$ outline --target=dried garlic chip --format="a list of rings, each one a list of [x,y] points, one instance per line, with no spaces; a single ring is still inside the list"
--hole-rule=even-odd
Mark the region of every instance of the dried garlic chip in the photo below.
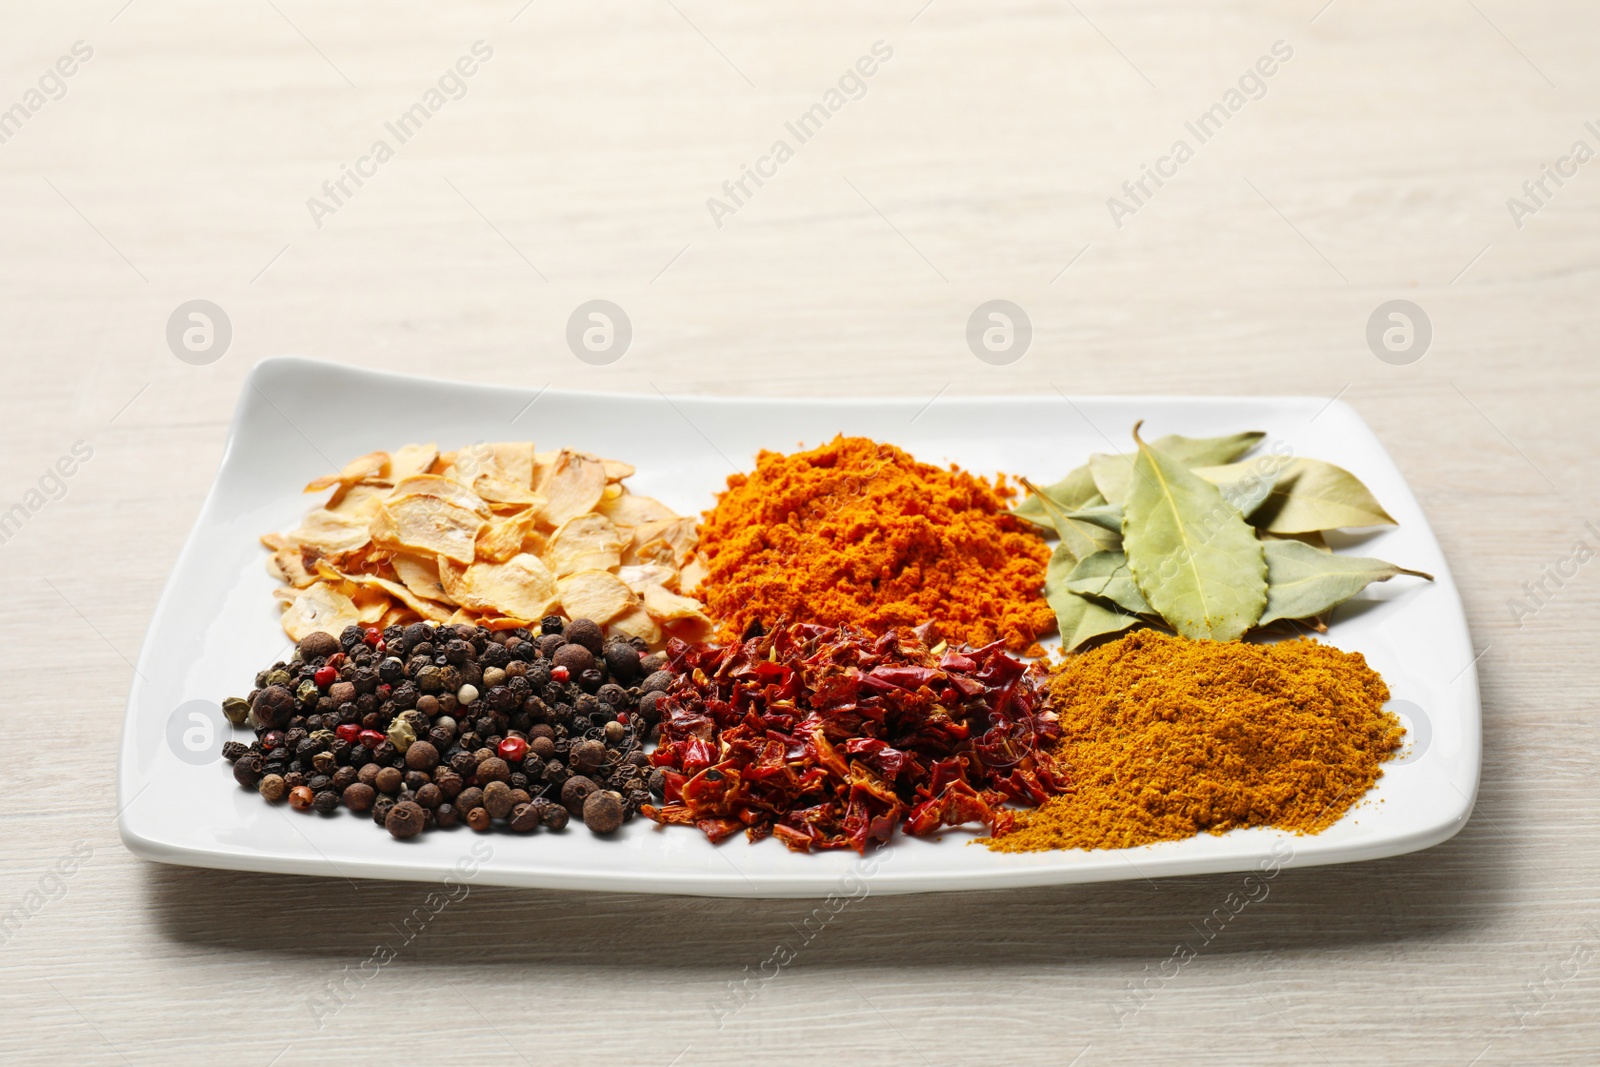
[[[695,615],[683,619],[670,621],[663,625],[668,637],[674,637],[689,643],[706,643],[714,637],[716,626],[709,618],[703,615]]]
[[[397,582],[375,575],[341,572],[325,561],[319,561],[317,565],[318,573],[327,578],[337,578],[360,587],[368,587],[379,590],[399,600],[422,618],[444,621],[451,613],[442,605],[418,596],[407,587]]]
[[[541,480],[537,487],[539,494],[546,499],[542,522],[549,526],[559,526],[569,519],[592,511],[602,498],[607,481],[603,464],[587,459],[580,454],[564,449],[549,467],[541,469]]]
[[[373,537],[378,539],[380,523],[393,524],[393,537],[384,547],[447,557],[458,562],[471,564],[475,557],[476,538],[487,523],[478,514],[435,496],[413,495],[390,501],[383,505],[373,526]]]
[[[391,481],[397,483],[407,478],[428,473],[438,458],[439,452],[436,443],[427,444],[409,444],[392,453],[389,477]]]
[[[635,467],[624,462],[607,459],[601,459],[608,481],[617,482],[632,476],[636,471]]]
[[[487,517],[489,510],[485,501],[463,483],[438,475],[420,475],[403,480],[395,485],[390,498],[394,500],[415,495],[434,496]]]
[[[561,606],[569,618],[588,618],[602,625],[638,604],[638,599],[614,574],[604,570],[586,570],[560,579],[557,584]]]
[[[557,583],[539,558],[523,554],[516,556],[503,564],[475,563],[468,567],[461,579],[462,596],[456,597],[462,605],[474,609],[535,622],[551,612],[557,603]],[[454,593],[447,581],[446,589]],[[441,566],[441,581],[445,572]]]
[[[520,485],[508,477],[499,474],[481,473],[476,476],[472,482],[473,490],[485,500],[492,503],[511,504],[521,506],[542,506],[546,503],[544,497],[527,487]]]
[[[448,595],[440,581],[439,565],[435,558],[427,558],[397,553],[390,562],[400,582],[418,596],[441,603],[454,604],[454,599]]]
[[[414,622],[420,621],[419,616],[414,612],[404,607],[396,606],[386,613],[376,624],[380,630],[396,625],[408,625]]]
[[[529,508],[491,522],[478,537],[477,550],[479,557],[495,562],[504,562],[521,552],[525,536],[535,521],[536,509]]]
[[[697,555],[683,565],[679,577],[679,588],[682,593],[693,595],[698,591],[708,574],[708,569],[702,559]]]
[[[661,642],[662,632],[660,625],[641,607],[634,607],[611,620],[607,627],[612,632],[628,638],[638,637],[653,646]]]
[[[674,568],[653,564],[621,566],[616,572],[620,580],[636,593],[642,593],[644,587],[652,584],[665,586],[678,579],[678,573]]]
[[[298,589],[307,588],[317,580],[306,568],[303,555],[298,548],[283,548],[275,552],[267,561],[268,573]]]
[[[331,588],[323,582],[317,582],[299,593],[286,609],[281,620],[283,628],[291,639],[298,642],[313,632],[326,632],[337,637],[346,627],[358,623],[358,611],[351,598]]]
[[[378,508],[391,492],[387,486],[364,484],[352,486],[339,502],[328,505],[327,511],[364,523],[369,523],[376,514]]]
[[[371,452],[350,462],[337,474],[320,477],[307,484],[303,491],[311,492],[334,486],[338,487],[328,500],[328,507],[338,503],[351,487],[363,482],[386,479],[391,469],[391,458],[387,452]]]
[[[368,625],[376,623],[394,605],[388,595],[380,588],[368,586],[358,586],[353,593],[351,598],[357,609],[359,622]]]
[[[532,488],[535,464],[534,455],[534,444],[530,442],[495,443],[492,447],[496,462],[505,476],[513,482],[525,488]]]
[[[371,539],[366,520],[343,515],[323,508],[310,512],[298,527],[287,535],[289,541],[296,544],[309,545],[327,554],[336,554],[353,551],[367,544]]]
[[[584,570],[609,570],[619,565],[625,540],[610,520],[599,514],[590,513],[571,518],[562,524],[551,537],[543,558],[550,569],[558,578]]]
[[[672,593],[659,585],[646,585],[640,593],[645,610],[654,618],[660,621],[668,621],[689,618],[703,615],[701,603],[694,599]]]
[[[623,493],[611,500],[602,500],[597,510],[618,526],[637,527],[650,523],[675,521],[679,518],[672,510],[653,498],[629,493]]]

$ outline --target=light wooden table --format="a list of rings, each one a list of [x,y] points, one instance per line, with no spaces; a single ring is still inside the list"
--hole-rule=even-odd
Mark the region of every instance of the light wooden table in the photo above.
[[[1583,540],[1600,549],[1595,285],[1600,163],[1580,167],[1517,221],[1506,203],[1581,140],[1600,149],[1593,5],[1482,0],[1178,3],[905,1],[714,5],[703,1],[312,4],[304,0],[69,0],[7,7],[0,44],[0,108],[24,104],[0,150],[0,512],[81,440],[94,454],[0,549],[6,682],[0,710],[0,908],[33,907],[0,946],[0,1060],[9,1063],[706,1063],[1594,1063],[1600,1056],[1600,810],[1595,803],[1600,563],[1587,564],[1519,626],[1507,604]],[[113,827],[113,767],[130,669],[158,593],[216,467],[234,397],[255,358],[287,351],[486,382],[730,394],[1141,392],[1344,395],[1371,421],[1421,496],[1461,582],[1479,650],[1485,721],[1484,783],[1471,825],[1445,846],[1386,862],[1294,871],[1120,1026],[1115,1006],[1233,886],[1230,877],[862,901],[720,1029],[710,1006],[785,939],[810,905],[472,889],[319,1030],[307,999],[361,962],[420,901],[423,887],[208,872],[145,864],[122,850]],[[635,326],[631,350],[611,367],[580,363],[562,341],[572,308],[597,296],[622,304]],[[979,362],[962,336],[971,309],[992,297],[1017,301],[1034,324],[1031,350],[1006,367]],[[171,311],[197,297],[226,309],[232,346],[210,366],[181,363],[164,339]],[[1421,361],[1392,366],[1368,350],[1367,317],[1391,298],[1423,307],[1434,337]],[[385,130],[481,39],[494,51],[404,145]],[[881,40],[893,55],[803,144],[786,130]],[[1281,40],[1292,53],[1204,144],[1187,129]],[[383,137],[396,150],[316,226],[306,202]],[[758,162],[771,175],[716,226],[706,200]],[[53,100],[25,95],[81,39],[92,50]],[[1173,175],[1124,213],[1106,206],[1147,163]],[[795,150],[781,165],[760,162],[780,137]],[[1180,137],[1193,158],[1161,163]]]

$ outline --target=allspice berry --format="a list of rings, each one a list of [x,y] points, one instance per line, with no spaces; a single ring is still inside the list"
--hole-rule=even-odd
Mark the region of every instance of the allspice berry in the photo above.
[[[418,740],[411,743],[405,750],[405,760],[408,767],[414,770],[426,771],[431,769],[439,763],[438,749],[429,741]]]
[[[602,652],[603,634],[599,625],[592,620],[580,618],[570,621],[563,632],[567,642],[583,646],[593,655],[598,655]]]
[[[477,785],[484,786],[492,782],[507,782],[510,777],[510,769],[506,761],[496,756],[491,756],[477,763],[476,776]]]
[[[582,645],[568,643],[557,649],[553,658],[555,666],[564,667],[569,671],[571,677],[577,677],[594,666],[595,660],[594,654],[587,648]]]
[[[398,792],[403,782],[403,774],[395,767],[384,767],[378,771],[374,783],[380,791],[389,794],[394,794]]]
[[[328,657],[341,650],[340,642],[335,636],[325,632],[317,631],[309,634],[299,642],[299,649],[304,660],[308,663],[315,659]]]
[[[585,824],[592,832],[604,834],[614,832],[623,823],[624,811],[621,798],[617,793],[607,790],[593,792],[583,803],[582,815]]]
[[[424,810],[412,801],[401,801],[391,808],[385,821],[385,825],[391,835],[398,839],[405,839],[415,836],[422,831],[425,821]]]
[[[355,812],[365,812],[371,808],[376,798],[376,792],[371,785],[357,781],[345,787],[342,795],[342,799],[346,807]]]
[[[597,769],[606,759],[606,750],[604,744],[598,741],[586,739],[572,746],[569,757],[569,764],[581,774]]]
[[[540,825],[540,816],[537,807],[530,803],[524,803],[514,808],[510,816],[510,827],[514,832],[523,833],[531,832]]]
[[[483,832],[490,828],[492,820],[487,810],[480,806],[469,810],[466,817],[467,824],[475,831]]]
[[[561,802],[572,815],[581,816],[585,802],[590,796],[599,791],[599,785],[584,775],[575,775],[566,781],[561,790]]]
[[[495,781],[484,787],[484,806],[493,818],[501,819],[508,816],[515,804],[511,789],[505,782]]]

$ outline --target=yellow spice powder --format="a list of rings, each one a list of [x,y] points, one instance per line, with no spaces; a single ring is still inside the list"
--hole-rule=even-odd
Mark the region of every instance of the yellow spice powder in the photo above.
[[[1012,852],[1073,848],[1121,848],[1256,825],[1314,834],[1337,821],[1381,777],[1381,765],[1402,745],[1403,727],[1383,706],[1390,696],[1386,685],[1361,657],[1306,638],[1271,644],[1195,641],[1143,629],[1062,663],[1053,673],[1049,691],[1064,734],[1054,753],[1073,780],[1073,792],[1049,800],[1037,810],[1018,813],[1013,831],[986,842],[991,849]]]

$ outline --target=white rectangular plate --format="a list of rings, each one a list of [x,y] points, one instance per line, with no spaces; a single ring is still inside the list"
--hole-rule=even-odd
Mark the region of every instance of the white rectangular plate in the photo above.
[[[860,891],[851,877],[869,877],[873,892],[965,890],[1238,871],[1274,862],[1304,865],[1375,859],[1427,848],[1457,833],[1471,812],[1480,770],[1480,712],[1472,649],[1457,589],[1420,506],[1384,448],[1350,405],[1318,398],[1053,397],[915,400],[710,399],[568,393],[468,385],[374,372],[297,358],[275,358],[256,366],[240,399],[219,474],[159,603],[141,654],[127,709],[119,768],[120,830],[127,847],[148,859],[196,866],[331,876],[439,880],[476,844],[492,846],[478,879],[513,886],[734,896],[801,897]],[[1360,550],[1437,576],[1433,584],[1403,578],[1373,587],[1341,611],[1325,640],[1363,655],[1387,680],[1410,729],[1408,752],[1388,767],[1377,787],[1336,825],[1315,837],[1252,829],[1120,851],[996,854],[956,830],[934,840],[897,840],[864,875],[855,854],[795,854],[773,839],[751,846],[741,836],[713,847],[695,830],[634,821],[608,840],[578,829],[478,838],[465,827],[397,843],[362,816],[302,816],[236,786],[224,762],[191,765],[169,743],[169,725],[181,704],[246,694],[257,671],[290,652],[278,622],[258,535],[292,527],[312,502],[300,487],[362,453],[430,439],[450,449],[478,441],[533,439],[540,448],[575,446],[637,465],[632,487],[690,515],[708,507],[730,472],[752,468],[756,451],[816,445],[842,432],[899,444],[923,461],[1053,480],[1095,451],[1126,450],[1132,423],[1143,418],[1147,434],[1213,435],[1258,428],[1299,454],[1341,464],[1364,481],[1400,524],[1362,539]]]

